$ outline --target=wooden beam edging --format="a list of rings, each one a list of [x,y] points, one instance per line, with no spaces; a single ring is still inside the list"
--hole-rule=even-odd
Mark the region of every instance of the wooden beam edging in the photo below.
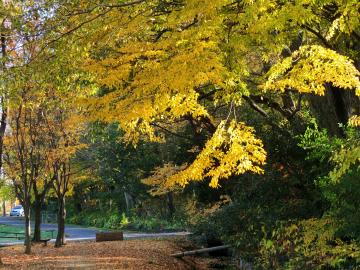
[[[186,256],[201,254],[202,253],[215,251],[227,249],[231,247],[231,245],[222,245],[224,246],[219,246],[207,248],[199,249],[191,251],[188,251],[171,254],[170,256],[174,257],[179,258]]]

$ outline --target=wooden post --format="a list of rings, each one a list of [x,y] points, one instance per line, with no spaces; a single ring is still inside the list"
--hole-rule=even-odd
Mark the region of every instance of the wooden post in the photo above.
[[[122,241],[123,239],[123,232],[121,231],[115,231],[113,232],[100,232],[96,233],[96,242],[111,241]]]

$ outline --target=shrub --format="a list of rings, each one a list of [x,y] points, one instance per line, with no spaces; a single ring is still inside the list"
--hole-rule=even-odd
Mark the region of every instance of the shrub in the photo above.
[[[282,222],[278,223],[274,229],[268,232],[263,229],[264,237],[261,241],[260,252],[256,262],[259,269],[355,269],[355,267],[360,267],[360,245],[354,241],[345,242],[336,236],[336,232],[337,224],[332,218],[321,218],[319,219],[311,219],[295,222],[296,221]]]
[[[128,216],[124,213],[121,214],[117,212],[108,213],[100,212],[88,212],[88,211],[68,218],[68,222],[72,224],[76,224],[81,225],[107,229],[114,229],[133,230],[149,232],[169,231],[173,231],[184,230],[185,226],[185,221],[176,219],[169,221],[156,217],[139,217],[135,215]]]

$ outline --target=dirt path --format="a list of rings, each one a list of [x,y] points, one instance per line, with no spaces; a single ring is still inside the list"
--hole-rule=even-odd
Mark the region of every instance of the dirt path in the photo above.
[[[168,256],[172,253],[181,250],[179,246],[179,241],[174,240],[138,240],[111,242],[93,243],[95,242],[70,243],[62,248],[55,248],[52,246],[45,247],[36,244],[33,248],[33,254],[29,255],[22,254],[24,250],[22,246],[17,246],[2,248],[0,250],[0,255],[4,264],[0,269],[18,270],[27,269],[31,270],[50,269],[80,269],[99,270],[104,269],[153,270],[163,270],[172,269],[176,270],[199,269],[208,269],[207,264],[209,262],[203,259],[188,257],[184,259],[178,259]],[[186,240],[181,240],[183,246]]]

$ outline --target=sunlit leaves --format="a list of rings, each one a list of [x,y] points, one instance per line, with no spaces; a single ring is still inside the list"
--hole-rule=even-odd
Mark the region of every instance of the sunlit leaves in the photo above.
[[[344,2],[344,4],[339,6],[337,17],[332,23],[331,27],[330,27],[326,37],[327,40],[331,40],[338,32],[343,33],[349,35],[357,29],[360,23],[359,13],[360,5],[359,1],[355,0],[351,0],[353,1],[348,1]]]
[[[303,93],[313,93],[319,95],[324,95],[326,90],[326,84],[330,84],[343,89],[354,89],[359,96],[360,94],[360,83],[359,79],[360,73],[349,58],[341,55],[334,51],[323,47],[322,46],[303,46],[290,57],[275,65],[270,69],[268,79],[264,86],[264,90],[279,91],[283,92],[287,89],[293,89]]]
[[[346,173],[352,168],[355,170],[360,170],[360,144],[356,144],[352,146],[351,147],[342,149],[334,155],[332,159],[336,163],[336,167],[335,168],[329,175],[331,180],[335,182],[339,182]]]
[[[355,115],[349,119],[349,124],[352,126],[356,127],[360,127],[360,116]]]
[[[169,167],[162,169],[153,177],[148,178],[145,183],[149,185],[160,184],[159,189],[179,186],[183,187],[192,181],[202,181],[207,178],[210,179],[209,186],[215,188],[219,187],[219,180],[228,178],[233,175],[240,175],[247,172],[260,173],[264,173],[260,166],[265,163],[266,157],[266,153],[264,149],[261,140],[255,138],[253,129],[248,127],[244,124],[233,121],[228,125],[224,120],[219,125],[216,131],[213,135],[207,142],[204,148],[197,156],[193,163],[187,166],[183,166],[181,171],[169,176]]]

